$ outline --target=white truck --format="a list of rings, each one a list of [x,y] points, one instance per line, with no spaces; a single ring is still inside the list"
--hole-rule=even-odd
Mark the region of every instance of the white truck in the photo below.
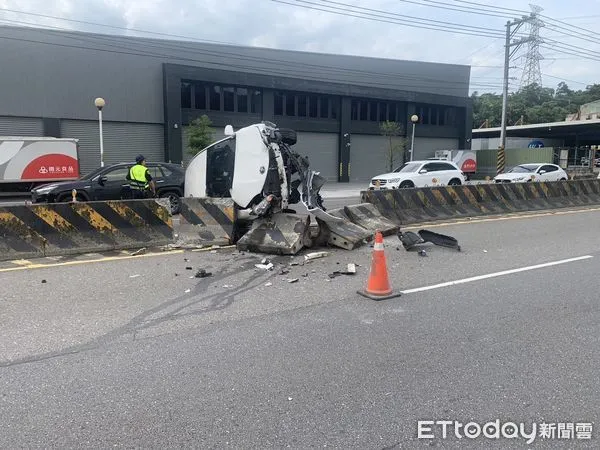
[[[76,180],[80,175],[78,150],[79,152],[78,139],[41,137],[6,137],[0,136],[0,195],[28,194],[35,186],[52,182]]]

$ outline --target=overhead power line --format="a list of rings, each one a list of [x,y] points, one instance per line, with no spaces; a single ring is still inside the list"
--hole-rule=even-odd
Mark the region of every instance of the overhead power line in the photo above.
[[[369,20],[380,23],[387,23],[404,26],[458,34],[489,37],[501,37],[500,32],[492,32],[486,29],[481,31],[477,30],[465,25],[460,25],[460,27],[454,27],[450,24],[446,22],[439,22],[446,27],[442,29],[427,19],[412,20],[397,14],[385,13],[388,15],[354,11],[350,12],[344,9],[302,0],[296,0],[296,2],[280,0],[270,0],[276,3],[317,11],[326,12],[347,17],[351,17]]]
[[[510,15],[505,13],[488,12],[483,10],[478,10],[471,8],[458,5],[457,6],[451,5],[446,2],[442,2],[431,0],[422,0],[421,2],[413,0],[399,0],[400,2],[442,9],[446,10],[462,12],[479,15],[504,18],[510,17]]]

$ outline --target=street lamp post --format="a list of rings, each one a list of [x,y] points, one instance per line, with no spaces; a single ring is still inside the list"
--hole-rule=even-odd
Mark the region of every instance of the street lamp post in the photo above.
[[[410,157],[410,161],[413,161],[414,148],[415,134],[415,127],[419,120],[419,117],[415,114],[413,114],[410,118],[410,119],[412,123],[412,137],[411,142]]]
[[[103,98],[100,97],[95,99],[94,103],[97,109],[98,109],[99,129],[100,147],[100,151],[101,167],[104,167],[104,158],[103,135],[102,111],[102,110],[106,103]]]

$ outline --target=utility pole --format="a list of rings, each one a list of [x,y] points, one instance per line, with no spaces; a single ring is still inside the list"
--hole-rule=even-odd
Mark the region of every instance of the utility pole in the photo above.
[[[501,128],[500,143],[497,161],[497,174],[503,172],[505,167],[506,128],[508,93],[510,59],[522,44],[531,41],[531,37],[519,39],[511,42],[512,38],[523,24],[533,19],[535,16],[532,14],[513,21],[507,21],[506,26],[505,53],[503,87],[502,110]]]

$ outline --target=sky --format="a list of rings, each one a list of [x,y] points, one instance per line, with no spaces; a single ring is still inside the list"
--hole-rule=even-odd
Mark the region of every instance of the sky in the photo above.
[[[0,24],[27,26],[32,25],[63,29],[159,38],[178,38],[294,50],[471,65],[471,91],[501,93],[504,52],[504,34],[506,22],[520,16],[517,12],[496,9],[500,8],[529,11],[529,3],[507,0],[501,2],[444,0],[198,0],[0,0]],[[541,63],[542,82],[545,87],[554,87],[563,80],[573,89],[584,89],[587,84],[600,83],[600,39],[595,32],[600,15],[600,0],[538,1],[534,4],[543,8],[544,24],[539,34],[546,41],[539,50],[544,59]],[[525,43],[515,54],[510,65],[510,90],[517,90],[520,84],[527,48]],[[498,37],[462,35],[448,30],[448,22],[458,25],[461,30],[486,34],[495,33]],[[407,25],[408,16],[425,21],[430,30]],[[347,16],[364,12],[366,7],[372,20]],[[302,5],[323,9],[335,8],[340,14],[303,8]],[[518,31],[525,36],[530,32],[526,25]],[[392,19],[390,24],[382,15]]]

